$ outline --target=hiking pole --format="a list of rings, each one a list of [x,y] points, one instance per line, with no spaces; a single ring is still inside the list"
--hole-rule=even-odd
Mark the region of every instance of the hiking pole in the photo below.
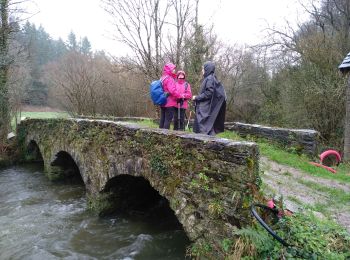
[[[178,130],[185,131],[185,126],[184,122],[185,121],[181,122],[181,107],[183,106],[184,100],[185,99],[180,99],[178,109]]]

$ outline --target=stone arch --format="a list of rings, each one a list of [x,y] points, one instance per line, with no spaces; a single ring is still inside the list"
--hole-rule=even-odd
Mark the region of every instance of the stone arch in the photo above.
[[[175,212],[170,205],[169,200],[153,187],[151,183],[143,176],[135,176],[127,174],[121,174],[109,179],[100,194],[107,200],[106,206],[108,207],[103,210],[102,214],[115,213],[130,214],[135,213],[140,215],[144,219],[153,222],[160,227],[165,227],[175,229],[184,230],[183,226]]]
[[[184,230],[187,236],[191,241],[195,241],[199,237],[199,233],[191,228],[193,225],[198,224],[195,218],[202,218],[195,208],[196,203],[192,208],[192,203],[186,194],[185,196],[175,188],[179,181],[178,179],[171,180],[153,173],[148,166],[149,164],[148,160],[137,156],[133,157],[121,158],[117,154],[113,154],[113,161],[110,162],[107,168],[99,168],[98,177],[93,179],[100,179],[99,183],[95,182],[90,186],[99,185],[97,189],[90,190],[89,205],[90,208],[96,211],[101,215],[115,211],[118,206],[119,201],[110,189],[122,178],[129,178],[137,180],[142,179],[146,182],[150,189],[157,193],[163,200],[163,202],[171,212],[177,223],[177,226]],[[173,191],[169,193],[169,189]],[[122,206],[120,210],[124,210]]]
[[[70,153],[66,151],[62,150],[59,151],[53,154],[53,158],[51,158],[49,165],[49,169],[47,173],[50,180],[57,181],[68,181],[76,183],[81,183],[85,184],[84,180],[79,167],[78,165]]]
[[[40,148],[38,144],[35,140],[31,140],[28,142],[27,149],[27,156],[26,160],[30,162],[36,162],[44,164],[44,159],[41,152]]]
[[[170,206],[185,230],[188,237],[198,246],[221,243],[224,238],[232,238],[234,232],[237,228],[251,224],[252,220],[248,207],[259,188],[259,150],[256,144],[249,142],[237,142],[207,136],[184,133],[171,132],[160,129],[148,129],[127,123],[112,122],[103,120],[67,119],[43,120],[31,119],[22,122],[18,127],[19,133],[23,133],[26,141],[35,139],[42,153],[46,171],[50,172],[50,163],[54,161],[58,152],[63,151],[69,153],[78,166],[84,181],[88,197],[89,207],[98,211],[105,203],[104,199],[109,197],[112,178],[123,175],[141,176],[147,180],[151,186],[170,202]],[[224,257],[212,257],[219,260]]]

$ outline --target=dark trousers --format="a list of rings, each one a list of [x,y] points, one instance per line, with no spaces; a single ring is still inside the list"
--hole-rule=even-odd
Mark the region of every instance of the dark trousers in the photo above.
[[[179,130],[184,131],[185,129],[185,109],[181,108],[179,112],[178,110],[179,109],[175,107],[174,124],[174,130]],[[179,117],[180,115],[180,119]]]
[[[168,129],[170,129],[170,125],[174,116],[175,110],[177,108],[171,107],[161,107],[161,116],[160,121],[159,128]]]

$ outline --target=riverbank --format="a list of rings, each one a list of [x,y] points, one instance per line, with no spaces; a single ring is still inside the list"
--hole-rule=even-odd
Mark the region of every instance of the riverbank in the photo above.
[[[19,152],[16,140],[15,139],[8,140],[4,143],[0,143],[0,169],[6,167],[10,166],[14,164],[19,161]]]
[[[20,119],[24,117],[27,118],[66,118],[69,116],[67,112],[60,110],[56,108],[47,107],[33,106],[23,106],[22,111],[18,116],[18,122],[20,122]],[[4,143],[0,143],[0,169],[6,167],[16,164],[22,160],[21,157],[20,152],[18,149],[16,137],[15,137],[10,140],[8,140]],[[16,131],[15,119],[14,117],[11,124],[14,132]]]

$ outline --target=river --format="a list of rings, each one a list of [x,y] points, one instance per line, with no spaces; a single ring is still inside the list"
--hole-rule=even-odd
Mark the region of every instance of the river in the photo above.
[[[83,185],[58,183],[53,183],[48,180],[40,166],[36,165],[24,165],[0,170],[0,259],[119,259],[129,260],[134,259],[184,259],[186,248],[189,242],[183,230],[174,230],[164,227],[160,227],[151,222],[146,222],[141,219],[129,218],[117,215],[111,215],[107,217],[99,217],[86,208],[85,189]]]

